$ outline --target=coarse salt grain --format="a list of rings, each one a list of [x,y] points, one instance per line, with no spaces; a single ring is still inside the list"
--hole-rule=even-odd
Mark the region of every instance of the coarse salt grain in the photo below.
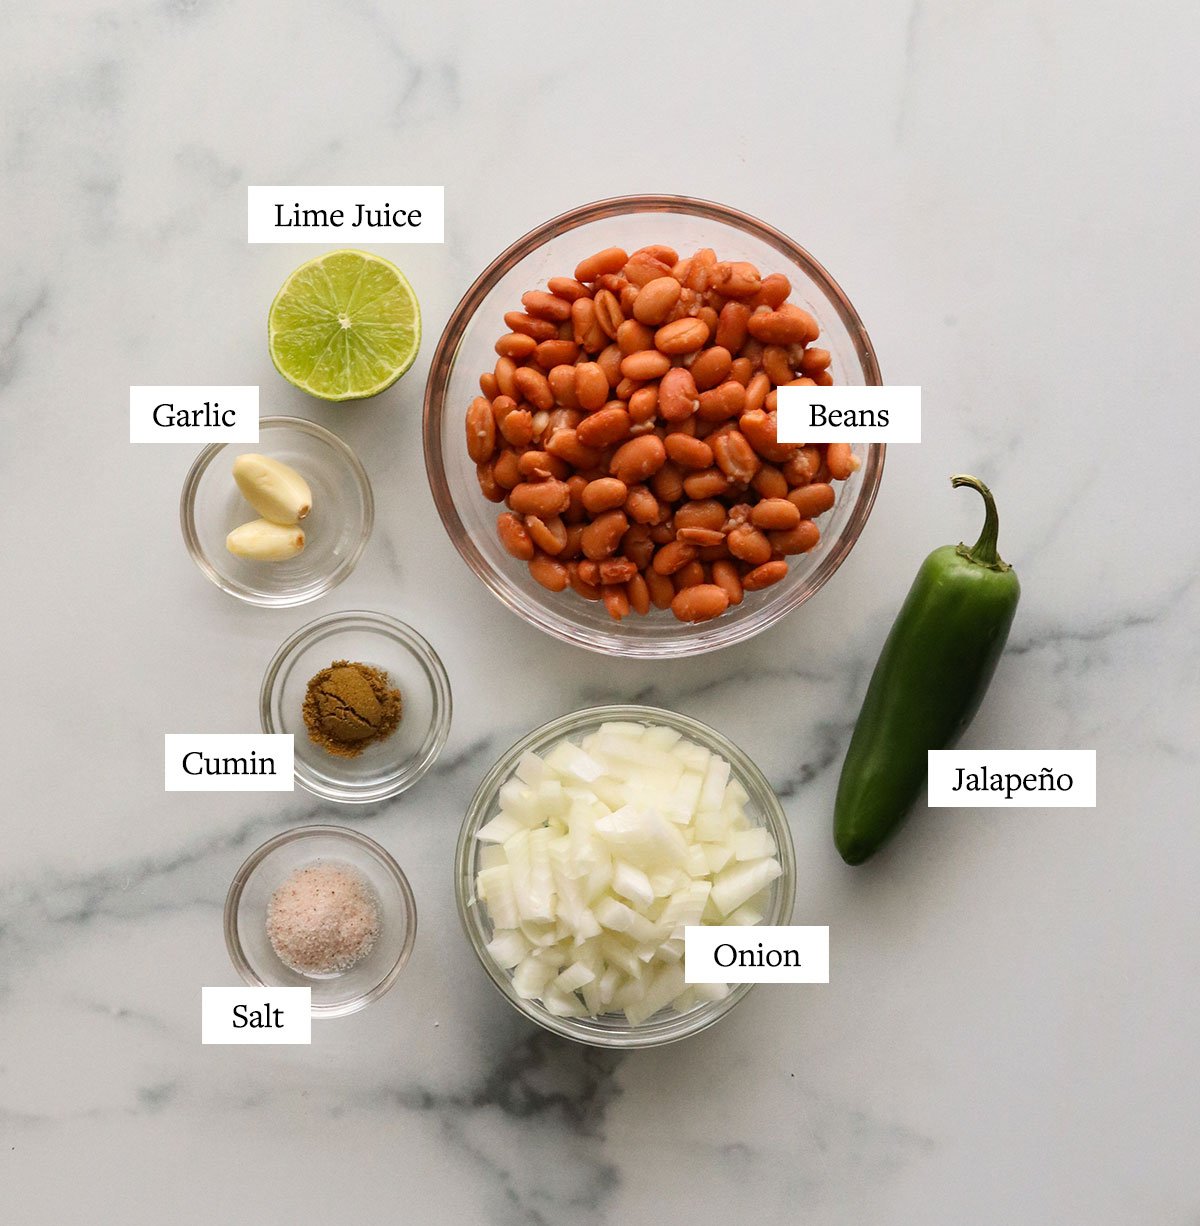
[[[298,869],[273,892],[267,908],[267,934],[278,957],[291,968],[301,974],[316,975],[341,973],[350,969],[370,953],[380,933],[380,914],[377,896],[360,872],[348,865],[320,862]]]

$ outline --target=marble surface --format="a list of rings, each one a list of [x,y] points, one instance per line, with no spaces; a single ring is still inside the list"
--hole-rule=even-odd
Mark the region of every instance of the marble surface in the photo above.
[[[51,0],[7,11],[0,91],[0,446],[5,790],[0,865],[0,1193],[7,1222],[286,1222],[302,1217],[477,1224],[688,1222],[1193,1224],[1200,1220],[1196,922],[1197,562],[1191,345],[1197,330],[1194,5],[894,3],[526,6]],[[925,386],[925,444],[893,450],[869,529],[833,583],[777,629],[718,656],[649,668],[572,651],[511,618],[471,576],[443,535],[423,478],[418,405],[433,339],[476,270],[544,217],[591,198],[635,190],[682,191],[738,204],[789,231],[833,271],[867,321],[887,380]],[[833,983],[761,988],[715,1030],[669,1049],[619,1057],[551,1041],[510,1012],[477,966],[454,917],[450,855],[464,803],[490,760],[527,728],[570,708],[636,696],[709,720],[757,758],[786,802],[800,861],[797,921],[832,925]],[[1002,503],[1004,552],[1019,566],[1025,593],[1009,652],[965,745],[1095,747],[1100,779],[1096,810],[918,812],[903,838],[865,870],[844,868],[827,833],[838,763],[875,651],[924,552],[975,530],[977,507],[946,482],[961,469],[985,475]],[[280,639],[311,616],[356,606],[393,612],[428,634],[446,661],[458,703],[444,759],[419,789],[368,812],[294,796],[163,794],[163,732],[254,730],[261,670]],[[130,383],[261,383],[264,405],[331,424],[366,458],[378,497],[378,529],[356,574],[321,603],[287,613],[245,608],[203,580],[179,540],[175,501],[193,450],[126,443]],[[312,820],[342,820],[385,842],[411,875],[422,919],[415,957],[394,993],[359,1017],[318,1025],[311,1048],[201,1047],[199,986],[233,982],[219,923],[225,888],[242,857],[269,834]],[[246,184],[445,183],[446,246],[392,249],[421,295],[428,337],[416,369],[377,402],[336,411],[306,399],[273,374],[262,335],[267,303],[287,272],[315,249],[245,245]]]

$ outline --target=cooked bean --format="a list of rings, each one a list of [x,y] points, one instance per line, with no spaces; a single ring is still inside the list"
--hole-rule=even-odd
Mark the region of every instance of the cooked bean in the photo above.
[[[559,365],[554,367],[548,372],[547,379],[555,398],[556,404],[562,407],[573,408],[580,407],[577,394],[577,367],[573,365]]]
[[[629,435],[631,424],[629,413],[622,408],[607,407],[601,409],[581,422],[576,431],[579,439],[589,447],[604,448],[625,438]]]
[[[521,482],[522,476],[519,467],[518,455],[513,450],[506,448],[497,457],[493,466],[493,475],[497,484],[507,491],[511,490]],[[552,472],[545,475],[552,476]]]
[[[604,405],[609,396],[610,386],[603,370],[596,361],[581,363],[575,367],[575,391],[581,408],[590,411],[596,411]]]
[[[527,450],[520,454],[515,463],[520,477],[532,482],[543,481],[553,477],[558,480],[566,480],[571,474],[570,466],[563,461],[541,450]]]
[[[816,546],[820,538],[820,529],[810,519],[802,519],[796,527],[786,531],[772,532],[769,536],[769,544],[775,552],[785,555],[797,554],[807,552]]]
[[[513,311],[504,314],[504,322],[512,332],[523,334],[538,342],[555,338],[559,335],[557,325],[554,321],[535,317],[526,313]]]
[[[587,352],[594,353],[604,348],[607,338],[597,322],[595,303],[593,299],[585,297],[571,303],[571,314],[573,339]]]
[[[752,483],[755,490],[762,499],[783,498],[787,496],[789,491],[789,484],[782,471],[773,465],[764,463],[755,476]]]
[[[602,598],[599,586],[585,581],[579,572],[584,563],[573,563],[568,564],[568,581],[572,589],[585,600],[598,601]]]
[[[732,361],[729,372],[729,378],[739,383],[744,387],[748,387],[755,372],[752,365],[748,359],[740,357]]]
[[[628,410],[633,424],[652,423],[657,414],[659,390],[657,385],[653,384],[638,388],[629,399]]]
[[[548,372],[560,365],[567,366],[574,362],[579,352],[579,345],[572,340],[564,339],[545,340],[537,344],[534,357],[539,367]]]
[[[743,589],[737,565],[733,562],[726,560],[718,560],[713,562],[711,567],[713,583],[724,591],[730,605],[740,604],[743,598]]]
[[[677,431],[666,435],[664,445],[669,458],[685,468],[692,469],[702,469],[710,467],[714,461],[712,448],[704,441]]]
[[[619,328],[625,318],[623,310],[617,297],[612,291],[606,289],[598,292],[594,300],[595,304],[595,317],[598,325],[608,338],[615,339]]]
[[[530,573],[534,580],[544,587],[553,592],[561,592],[568,584],[568,573],[566,565],[545,554],[536,554],[534,558],[528,565]]]
[[[484,463],[491,459],[495,449],[496,439],[496,425],[491,403],[483,397],[477,397],[472,402],[466,418],[466,438],[468,455],[476,464]]]
[[[500,337],[496,342],[494,348],[497,353],[519,361],[529,357],[537,348],[538,342],[528,335],[516,332],[511,332]]]
[[[761,284],[761,278],[758,270],[754,265],[747,262],[722,262],[717,265],[712,282],[713,286],[726,297],[737,299],[748,298],[759,291]]]
[[[732,365],[732,357],[729,351],[723,347],[714,345],[701,351],[696,356],[690,367],[691,373],[697,387],[702,392],[713,388],[725,381],[730,373]]]
[[[651,329],[636,320],[626,318],[617,329],[616,341],[623,355],[627,356],[633,353],[652,348],[653,344],[653,333]]]
[[[785,560],[773,560],[757,566],[742,576],[741,582],[745,591],[757,591],[780,581],[787,575],[788,565]]]
[[[752,307],[765,305],[772,309],[779,308],[791,294],[791,285],[787,277],[781,274],[775,273],[763,279],[758,292],[751,301]]]
[[[688,317],[676,320],[661,326],[655,333],[654,342],[657,349],[665,355],[687,354],[699,350],[707,341],[710,331],[709,325],[699,318]]]
[[[793,371],[788,356],[788,348],[777,345],[768,345],[763,351],[763,371],[774,384],[781,385],[790,383],[793,378]]]
[[[565,277],[551,277],[546,284],[551,293],[572,303],[578,299],[588,296],[589,292],[586,286],[576,279]]]
[[[677,539],[699,548],[724,544],[725,536],[720,530],[698,527],[677,528],[676,534]]]
[[[658,411],[665,421],[672,423],[678,422],[690,416],[699,409],[699,394],[691,372],[686,367],[677,367],[671,369],[663,376],[659,385],[658,398]]]
[[[531,561],[534,555],[534,546],[529,534],[520,516],[509,512],[504,512],[497,519],[497,532],[502,545],[512,556],[524,561]]]
[[[618,345],[612,343],[605,346],[596,358],[597,363],[601,368],[611,388],[615,388],[623,376],[621,370],[622,355]]]
[[[531,442],[533,430],[532,415],[528,409],[514,409],[506,414],[500,426],[500,431],[506,441],[515,448],[526,447]]]
[[[764,498],[751,509],[751,522],[758,528],[771,531],[786,530],[796,527],[802,517],[795,504],[785,498]]]
[[[699,584],[686,588],[675,595],[671,602],[672,613],[682,622],[701,622],[717,617],[729,607],[729,596],[723,588],[715,584]]]
[[[670,275],[671,265],[646,251],[642,250],[633,253],[621,272],[633,286],[639,289],[652,282]]]
[[[761,462],[746,438],[735,429],[721,434],[712,444],[712,449],[717,465],[730,481],[747,485],[751,482],[758,469]]]
[[[790,304],[785,303],[775,310],[755,311],[748,320],[748,330],[753,337],[766,345],[786,345],[794,343],[805,343],[816,338],[820,330],[811,314]]]
[[[624,506],[628,494],[628,488],[623,482],[611,477],[606,477],[589,482],[584,489],[582,495],[583,506],[591,515]]]
[[[705,500],[684,502],[674,513],[675,530],[693,528],[720,530],[726,522],[727,509],[723,503],[714,497]]]
[[[698,413],[701,418],[710,421],[724,421],[741,414],[745,408],[746,390],[739,382],[728,380],[716,388],[700,393]]]
[[[835,501],[835,494],[832,486],[825,483],[813,483],[791,491],[787,496],[789,502],[793,504],[802,518],[813,519],[832,508]]]
[[[614,455],[610,465],[610,472],[628,485],[633,485],[645,480],[660,470],[666,461],[664,442],[655,435],[647,434],[631,440],[623,444]]]
[[[652,565],[654,570],[660,575],[671,575],[696,558],[696,547],[687,541],[673,540],[662,546],[655,554]]]
[[[784,463],[794,455],[798,449],[795,445],[777,443],[776,417],[761,410],[754,410],[741,414],[738,428],[761,458],[777,464]]]
[[[621,374],[629,378],[643,381],[661,377],[671,369],[671,361],[668,355],[655,349],[649,349],[636,352],[624,357],[620,365]]]
[[[665,609],[670,608],[676,595],[674,586],[669,577],[661,575],[651,568],[642,571],[652,603],[656,608]]]
[[[508,495],[510,508],[519,514],[546,517],[559,514],[568,509],[570,500],[568,488],[565,482],[552,479],[534,483],[524,482],[515,486]]]
[[[601,588],[603,602],[611,618],[619,622],[630,613],[630,603],[625,586],[621,585],[606,585]]]
[[[670,577],[677,592],[686,588],[707,582],[709,577],[702,561],[697,557],[675,572]]]
[[[629,516],[637,523],[648,525],[656,523],[659,517],[660,507],[657,499],[646,485],[636,485],[630,489],[624,508]]]
[[[571,303],[552,294],[536,290],[525,293],[521,300],[526,312],[533,317],[561,323],[571,317]]]
[[[503,502],[506,496],[506,491],[495,478],[494,471],[494,464],[488,463],[477,464],[476,469],[477,480],[481,491],[487,500],[493,502]]]
[[[651,605],[651,600],[648,586],[644,577],[635,570],[634,574],[629,580],[626,586],[627,593],[631,608],[640,615],[648,615]]]
[[[809,346],[803,350],[799,364],[799,369],[807,376],[814,377],[827,369],[831,362],[831,354],[829,350]]]
[[[723,472],[715,467],[691,474],[684,478],[683,485],[688,498],[694,500],[703,500],[719,496],[727,492],[730,486]]]
[[[524,366],[515,370],[513,380],[518,394],[538,409],[549,410],[555,406],[555,398],[545,375],[540,371],[528,366]]]
[[[845,480],[860,467],[860,461],[853,454],[849,443],[830,443],[826,450],[825,462],[828,467],[830,475],[834,480]]]
[[[537,516],[527,515],[524,520],[526,529],[535,545],[548,555],[557,556],[565,549],[567,542],[567,529],[560,517],[554,516],[544,519]]]
[[[488,400],[494,400],[496,396],[500,394],[499,386],[494,372],[488,371],[481,374],[479,380],[479,385],[482,393]]]
[[[637,570],[643,570],[650,565],[656,546],[650,535],[651,529],[648,524],[633,523],[623,536],[619,548],[623,555],[635,564]]]
[[[756,567],[770,560],[772,553],[772,545],[766,536],[756,528],[744,524],[733,529],[725,539],[731,555]]]
[[[586,470],[596,467],[601,459],[600,449],[588,446],[581,440],[576,429],[564,427],[550,433],[545,445],[546,451],[576,468]]]
[[[682,291],[682,285],[669,273],[652,280],[642,286],[633,304],[634,318],[644,325],[658,326],[664,323],[679,299]]]
[[[598,252],[579,262],[574,271],[574,278],[579,282],[586,283],[594,281],[600,276],[620,271],[628,261],[628,255],[622,248],[610,247]]]
[[[610,510],[599,515],[584,529],[581,540],[583,551],[587,558],[597,560],[609,557],[615,552],[628,526],[628,519],[622,510]]]

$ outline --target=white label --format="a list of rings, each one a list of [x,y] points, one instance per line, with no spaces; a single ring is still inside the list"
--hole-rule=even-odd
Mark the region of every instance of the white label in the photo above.
[[[259,386],[174,385],[152,386],[130,386],[130,408],[129,431],[131,443],[181,443],[191,445],[206,442],[257,442],[259,438]]]
[[[685,927],[685,983],[745,983],[768,982],[829,983],[829,926],[697,925]]]
[[[165,734],[165,791],[294,791],[294,739],[292,734]]]
[[[782,386],[778,388],[777,438],[780,443],[919,443],[921,439],[921,388],[917,386]]]
[[[402,243],[442,243],[444,239],[444,186],[248,186],[248,238],[249,243],[343,243],[350,238],[365,244]]]
[[[993,750],[932,750],[928,752],[928,806],[933,807],[984,808],[1096,807],[1096,750]]]
[[[202,1044],[309,1044],[311,1040],[311,987],[202,987]]]

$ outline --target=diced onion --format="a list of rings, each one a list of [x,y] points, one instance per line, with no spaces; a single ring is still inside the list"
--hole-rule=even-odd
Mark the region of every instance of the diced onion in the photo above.
[[[564,740],[543,757],[527,752],[499,792],[499,811],[476,833],[482,847],[475,892],[494,930],[486,948],[499,967],[511,971],[514,991],[523,999],[537,1000],[555,1017],[587,1017],[620,1010],[634,1027],[667,1008],[681,1013],[727,995],[727,984],[686,985],[684,981],[683,938],[686,926],[704,923],[757,924],[768,910],[770,885],[782,872],[770,831],[753,826],[745,810],[750,798],[725,760],[668,727],[610,721],[577,744]]]

